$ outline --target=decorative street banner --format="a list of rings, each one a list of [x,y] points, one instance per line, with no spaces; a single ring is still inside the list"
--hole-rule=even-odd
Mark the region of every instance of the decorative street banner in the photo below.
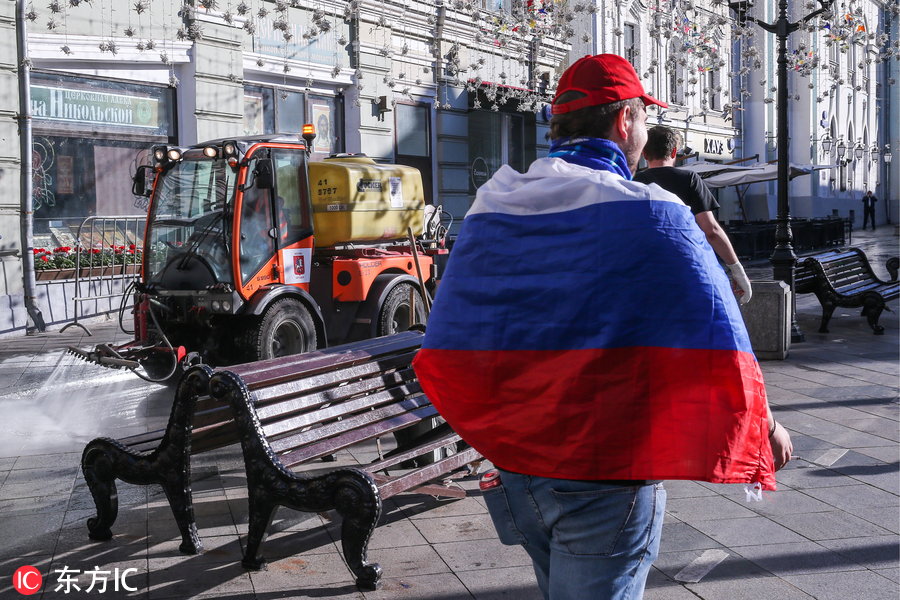
[[[31,86],[32,117],[36,119],[59,121],[88,123],[124,127],[134,127],[158,129],[163,125],[160,120],[159,99],[155,98],[39,86]]]

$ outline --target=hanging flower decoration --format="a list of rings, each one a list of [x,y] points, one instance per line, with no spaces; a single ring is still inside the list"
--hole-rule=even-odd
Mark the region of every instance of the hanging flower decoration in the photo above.
[[[809,77],[819,64],[819,58],[818,54],[807,48],[806,44],[801,44],[799,47],[791,51],[787,56],[788,64],[788,69],[805,77]]]
[[[837,44],[842,52],[846,52],[851,43],[864,43],[868,37],[862,9],[858,7],[851,11],[845,12],[831,21],[824,21],[821,27],[825,34],[826,46]]]
[[[625,36],[623,7],[582,0],[445,0],[446,18],[473,25],[476,33],[449,51],[436,41],[437,12],[415,15],[433,29],[424,39],[396,34],[409,23],[403,11],[376,11],[365,24],[383,30],[385,41],[377,43],[374,50],[393,64],[419,64],[415,72],[392,71],[393,78],[423,85],[438,83],[482,90],[486,87],[471,83],[477,77],[502,83],[487,97],[492,109],[515,102],[518,111],[539,111],[553,93],[561,70],[539,80],[534,65],[535,59],[546,68],[546,58],[559,52],[559,44],[591,41],[591,35],[574,31],[573,23],[604,10],[619,10],[619,20],[607,21],[616,16],[605,12],[600,16],[609,25],[606,31],[617,37]],[[728,0],[647,0],[637,23],[643,36],[666,48],[654,58],[637,57],[634,64],[645,81],[661,72],[674,75],[673,80],[684,86],[687,96],[700,95],[699,104],[706,109],[713,90],[725,95],[722,113],[727,119],[749,97],[771,95],[764,79],[757,88],[754,72],[764,69],[761,40],[768,35],[753,22],[751,11],[742,16],[730,12]],[[182,5],[163,36],[192,42],[204,37],[193,11],[218,11],[225,23],[242,28],[247,36],[256,36],[261,29],[274,29],[284,41],[284,73],[304,57],[287,44],[309,45],[326,38],[334,48],[334,60],[325,67],[337,79],[342,57],[358,65],[359,49],[348,49],[348,22],[360,28],[362,9],[369,11],[372,5],[352,0],[336,6],[290,0],[196,0]],[[837,0],[833,10],[807,23],[791,40],[795,45],[787,52],[790,71],[805,78],[819,71],[826,73],[825,84],[859,86],[862,82],[852,73],[867,72],[871,65],[894,59],[900,61],[900,43],[874,30],[876,20],[860,0]],[[144,39],[147,16],[142,23],[105,23],[100,51],[116,54],[125,37],[140,51],[151,50],[169,40]],[[66,15],[91,3],[87,0],[44,0],[38,11],[30,3],[26,18],[43,21],[51,32],[66,33]],[[828,61],[821,55],[825,47],[846,52],[855,45],[866,45],[866,51],[852,61]],[[126,0],[121,5],[133,16],[151,12],[151,0]],[[300,33],[289,8],[304,10],[309,20]],[[893,0],[883,6],[883,14],[900,17],[900,2]],[[740,47],[739,65],[728,68],[732,47]],[[820,5],[819,0],[801,0],[797,4],[812,12]],[[71,55],[70,42],[60,36],[60,53]],[[734,85],[715,86],[709,73],[719,73],[718,82],[732,81]],[[394,92],[409,96],[409,89],[397,87]],[[154,26],[160,26],[160,14],[154,10]],[[819,84],[819,98],[829,97]],[[160,60],[172,64],[164,51]],[[361,90],[361,76],[354,80]],[[122,38],[112,36],[118,30]]]

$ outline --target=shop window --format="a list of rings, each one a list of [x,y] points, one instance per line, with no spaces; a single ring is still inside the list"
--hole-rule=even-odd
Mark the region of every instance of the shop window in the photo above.
[[[253,136],[258,135],[271,134],[275,132],[274,117],[274,91],[270,88],[251,86],[245,86],[244,91],[244,135]]]
[[[426,203],[432,203],[432,159],[430,149],[430,106],[423,104],[412,105],[408,104],[397,104],[394,111],[395,117],[396,146],[395,159],[396,163],[416,167],[421,173]]]
[[[172,137],[174,126],[174,111],[173,92],[171,88],[132,84],[118,81],[68,76],[52,73],[35,72],[31,78],[31,101],[35,130],[51,131],[56,134],[67,132],[98,134],[123,134],[131,138]]]
[[[77,77],[37,72],[32,75],[31,85],[34,138],[32,149],[32,162],[34,170],[34,228],[36,245],[43,246],[76,245],[77,228],[87,216],[145,215],[148,199],[131,194],[131,177],[137,165],[148,163],[148,149],[155,143],[175,143],[174,94],[170,88],[126,83],[112,80]]]
[[[332,97],[307,94],[307,103],[306,122],[311,123],[315,126],[317,134],[312,146],[312,160],[327,158],[329,155],[343,151],[343,141],[340,132],[342,132],[340,116],[341,116],[339,99]]]
[[[395,108],[395,116],[397,139],[397,153],[402,155],[417,156],[429,156],[429,129],[428,125],[429,117],[427,105],[415,105],[397,104]]]
[[[276,99],[276,132],[281,133],[295,133],[301,131],[302,126],[305,122],[305,99],[302,93],[294,92],[278,91]]]
[[[504,163],[519,171],[524,171],[524,118],[519,115],[500,112],[475,111],[470,113],[468,127],[469,131],[470,193],[475,194],[476,190],[492,176]]]
[[[296,134],[300,132],[303,124],[310,123],[315,124],[317,135],[311,150],[313,159],[323,159],[331,154],[343,151],[341,112],[341,98],[259,86],[248,86],[244,88],[245,109],[244,128],[247,135],[255,135],[279,133]]]

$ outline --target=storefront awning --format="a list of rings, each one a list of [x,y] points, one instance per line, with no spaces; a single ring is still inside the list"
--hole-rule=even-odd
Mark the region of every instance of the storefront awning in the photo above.
[[[699,163],[681,167],[696,172],[710,188],[721,188],[736,185],[742,185],[776,180],[778,176],[778,163],[761,163],[744,166],[715,164],[711,163]],[[791,163],[789,173],[789,180],[799,176],[810,174],[815,171],[834,168],[838,165],[816,165]]]

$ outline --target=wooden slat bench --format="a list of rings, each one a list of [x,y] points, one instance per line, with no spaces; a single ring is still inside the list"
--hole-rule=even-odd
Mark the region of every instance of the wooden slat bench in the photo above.
[[[382,574],[378,564],[367,562],[367,545],[379,518],[383,500],[402,492],[416,490],[430,494],[460,497],[465,495],[464,490],[429,483],[482,458],[474,449],[468,448],[446,424],[432,429],[431,425],[438,413],[420,388],[411,364],[418,346],[396,352],[354,369],[352,376],[338,371],[312,375],[296,367],[304,362],[303,356],[293,358],[297,365],[284,361],[275,370],[243,374],[225,369],[213,374],[209,383],[212,396],[231,405],[240,433],[249,489],[249,530],[243,565],[250,569],[260,569],[266,564],[259,552],[277,506],[285,506],[299,511],[314,512],[336,509],[342,517],[342,551],[360,589],[375,589]],[[369,440],[394,432],[402,445],[375,462],[358,468],[340,468],[318,475],[294,471],[297,467],[365,440]],[[408,331],[401,335],[421,340],[422,334]],[[404,468],[414,462],[417,466],[411,469]],[[443,450],[435,459],[435,450]]]
[[[881,314],[886,307],[886,302],[900,297],[900,285],[897,281],[887,282],[876,277],[863,251],[857,248],[837,249],[806,257],[798,261],[795,277],[795,289],[797,293],[815,293],[822,306],[822,315],[819,333],[828,333],[828,324],[836,307],[862,308],[861,316],[865,316],[875,334],[883,334],[885,328],[877,323]]]
[[[82,469],[96,506],[97,516],[87,520],[90,539],[108,540],[118,512],[116,480],[139,485],[161,485],[165,493],[182,536],[181,551],[192,555],[203,550],[194,519],[190,483],[190,456],[239,442],[231,407],[210,396],[209,381],[217,371],[202,365],[188,371],[177,386],[170,418],[165,429],[119,439],[97,438],[88,443],[82,454]],[[259,395],[266,403],[274,399],[273,392],[290,394],[290,389],[323,381],[337,385],[350,380],[378,374],[382,358],[388,366],[397,354],[407,354],[419,348],[422,334],[413,332],[362,341],[305,354],[228,367],[230,374],[243,378],[262,390]],[[317,447],[312,435],[307,438],[312,447]],[[348,389],[360,389],[362,384],[348,385]],[[326,452],[315,455],[327,456]]]

